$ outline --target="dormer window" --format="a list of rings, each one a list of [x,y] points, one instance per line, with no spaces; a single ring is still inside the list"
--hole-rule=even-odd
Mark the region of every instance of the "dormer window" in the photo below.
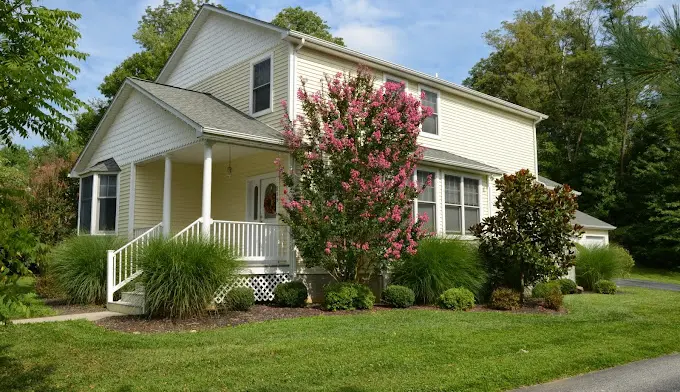
[[[272,64],[272,58],[270,54],[265,58],[261,58],[251,63],[251,82],[251,114],[255,116],[270,112],[272,108],[272,73],[273,69]]]
[[[422,96],[422,100],[421,102],[423,107],[429,107],[433,109],[433,114],[429,117],[424,120],[422,126],[422,132],[433,135],[438,135],[438,112],[439,94],[435,91],[424,88],[421,88]]]

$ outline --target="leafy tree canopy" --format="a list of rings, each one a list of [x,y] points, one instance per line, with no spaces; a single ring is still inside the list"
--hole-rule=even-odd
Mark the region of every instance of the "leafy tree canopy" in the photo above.
[[[301,6],[295,7],[288,7],[281,10],[270,23],[283,28],[295,30],[345,47],[344,40],[340,37],[334,37],[330,32],[330,27],[316,12],[309,10],[304,10]]]
[[[69,83],[74,80],[79,69],[72,61],[77,60],[85,60],[86,54],[76,50],[76,42],[80,35],[73,22],[81,17],[78,13],[33,5],[33,0],[7,0],[0,3],[0,74],[2,78],[0,85],[0,144],[13,145],[12,136],[17,135],[26,139],[31,132],[47,140],[58,140],[70,130],[68,125],[70,120],[66,113],[75,112],[82,106],[82,102],[77,98],[74,90],[69,87]]]

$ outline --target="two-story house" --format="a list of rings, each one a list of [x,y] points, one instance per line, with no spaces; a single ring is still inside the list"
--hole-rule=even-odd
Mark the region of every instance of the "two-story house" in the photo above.
[[[433,108],[434,114],[424,122],[419,142],[428,148],[416,175],[422,179],[432,174],[434,182],[416,201],[416,210],[429,214],[431,229],[442,235],[469,236],[469,226],[494,213],[494,177],[526,168],[537,173],[536,125],[545,115],[414,70],[306,35],[212,6],[203,5],[155,82],[127,78],[72,170],[72,176],[80,178],[79,232],[125,236],[132,241],[125,247],[109,253],[109,302],[113,302],[113,294],[140,274],[134,262],[140,246],[155,235],[186,237],[208,235],[234,248],[247,263],[241,283],[255,287],[258,299],[270,299],[272,286],[296,274],[309,282],[323,281],[323,272],[305,268],[295,257],[288,228],[278,221],[279,181],[273,161],[278,158],[290,164],[280,131],[284,99],[291,118],[302,112],[296,94],[302,77],[309,91],[320,90],[325,75],[355,71],[359,63],[370,66],[379,81],[404,82],[407,91],[418,96],[424,93],[423,104]],[[590,232],[590,240],[606,242],[609,224],[581,216]]]

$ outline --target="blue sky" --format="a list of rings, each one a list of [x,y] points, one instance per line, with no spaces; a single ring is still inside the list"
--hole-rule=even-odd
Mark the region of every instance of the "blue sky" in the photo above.
[[[328,22],[334,34],[343,37],[348,47],[430,74],[438,73],[441,78],[458,83],[465,79],[470,68],[480,59],[488,55],[490,50],[483,40],[482,33],[499,27],[502,21],[511,20],[516,9],[530,10],[553,4],[558,8],[565,7],[569,0],[488,0],[484,1],[436,0],[423,1],[401,0],[221,0],[222,4],[230,10],[268,21],[284,7],[297,5],[316,11]],[[42,4],[50,8],[69,9],[83,15],[76,23],[81,33],[80,50],[89,54],[88,59],[80,63],[80,74],[72,86],[84,101],[100,96],[97,87],[108,73],[125,58],[140,49],[131,37],[146,7],[159,5],[163,0],[43,0]],[[634,11],[657,20],[655,8],[660,5],[667,6],[674,0],[649,0]],[[38,137],[16,141],[28,147],[43,144]]]

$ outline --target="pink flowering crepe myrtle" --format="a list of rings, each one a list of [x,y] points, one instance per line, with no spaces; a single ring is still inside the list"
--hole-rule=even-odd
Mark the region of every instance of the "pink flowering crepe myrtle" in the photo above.
[[[417,241],[425,235],[423,228],[427,216],[413,218],[413,202],[426,184],[416,184],[413,176],[416,165],[422,158],[424,149],[416,142],[423,120],[432,114],[431,108],[421,106],[420,99],[406,93],[400,84],[390,83],[374,89],[374,77],[367,67],[359,67],[355,76],[338,73],[333,77],[326,76],[326,83],[322,91],[311,93],[307,91],[304,80],[298,94],[303,114],[292,121],[286,113],[283,120],[284,138],[293,159],[293,170],[286,170],[278,159],[277,164],[284,188],[281,200],[285,213],[281,214],[282,220],[291,227],[293,237],[307,267],[321,266],[340,281],[356,281],[370,278],[371,274],[387,267],[390,263],[416,251]]]

